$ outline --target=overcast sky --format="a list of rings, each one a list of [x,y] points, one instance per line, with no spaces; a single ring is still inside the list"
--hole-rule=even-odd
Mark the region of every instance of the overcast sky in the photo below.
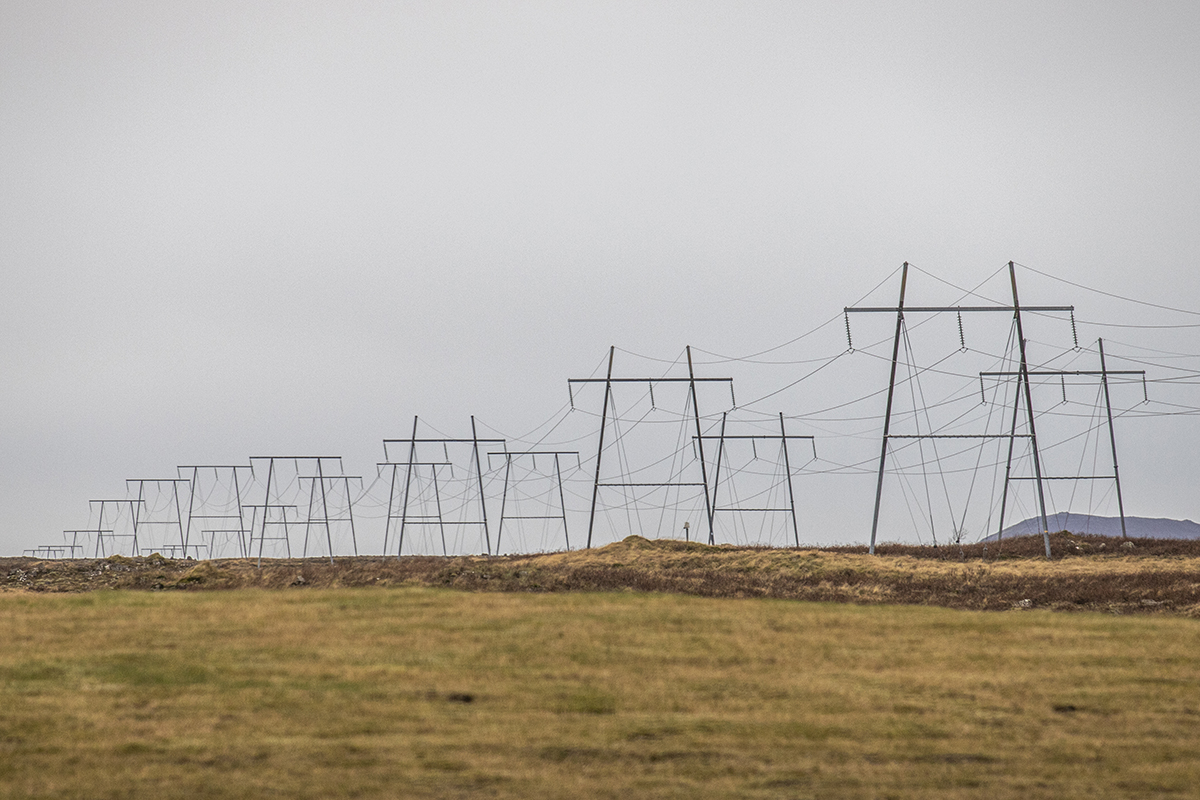
[[[619,375],[681,374],[678,367],[627,354],[677,361],[685,345],[735,357],[778,346],[832,318],[884,281],[870,302],[894,303],[900,262],[912,262],[909,302],[956,302],[960,296],[930,275],[970,289],[1012,260],[1067,281],[1160,305],[1200,311],[1200,6],[1193,2],[1105,3],[682,2],[590,3],[0,2],[0,524],[0,554],[16,554],[89,524],[88,499],[125,496],[125,478],[172,477],[177,464],[236,463],[267,454],[342,454],[347,472],[372,479],[384,439],[409,436],[414,414],[452,436],[468,435],[470,414],[514,441],[568,404],[567,378],[591,376],[616,344]],[[1192,415],[1119,422],[1127,513],[1200,519],[1200,425]],[[806,413],[886,387],[887,363],[851,357],[757,409],[796,418],[792,434],[820,434],[819,455],[844,466],[877,453],[884,396],[863,400],[844,446],[836,425],[806,426]],[[795,481],[806,541],[866,541],[875,478],[825,473]],[[747,401],[787,385],[847,347],[842,321],[775,353],[788,365],[702,359],[702,374],[732,376]],[[1023,272],[1023,302],[1076,305],[1079,319],[1142,325],[1198,323],[1197,318],[1128,303]],[[1200,354],[1194,329],[1080,327],[1081,346],[1105,335],[1112,352]],[[889,339],[894,319],[854,319],[857,344]],[[986,352],[1003,352],[1009,320],[969,332]],[[959,346],[954,322],[923,346],[931,362]],[[595,418],[566,414],[581,438],[570,449],[595,450]],[[1071,344],[1062,320],[1043,320],[1040,342]],[[1200,396],[1176,385],[1169,402],[1200,407]],[[1141,402],[1141,388],[1114,398],[1119,414]],[[368,527],[362,550],[379,551],[382,535]],[[1006,271],[986,289],[1006,301]],[[1063,456],[1073,469],[1093,455]]]

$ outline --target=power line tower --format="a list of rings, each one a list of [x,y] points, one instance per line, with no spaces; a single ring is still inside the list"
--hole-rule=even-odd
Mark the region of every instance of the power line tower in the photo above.
[[[48,544],[40,545],[34,548],[24,550],[22,555],[40,559],[58,559],[69,558],[73,559],[83,554],[84,545],[80,543],[80,537],[91,532],[84,530],[63,530],[63,544]]]
[[[188,479],[189,487],[187,525],[185,531],[185,540],[191,543],[193,535],[208,537],[209,556],[215,558],[230,535],[236,536],[237,556],[249,558],[251,526],[246,525],[244,500],[246,496],[245,477],[252,473],[250,464],[236,465],[188,465],[176,467],[179,477]],[[227,539],[219,544],[217,536]]]
[[[1065,401],[1065,378],[1076,376],[1095,376],[1100,378],[1102,387],[1112,459],[1112,475],[1038,476],[1038,481],[1081,481],[1114,480],[1123,539],[1128,539],[1127,535],[1119,471],[1109,383],[1109,376],[1140,376],[1145,392],[1145,370],[1108,370],[1102,340],[1098,339],[1100,370],[1050,370],[1044,369],[1026,370],[1023,377],[1021,372],[1005,371],[990,371],[980,372],[981,387],[985,378],[1024,378],[1027,382],[1033,378],[1058,378],[1062,381]],[[1012,425],[1010,434],[997,536],[998,541],[1003,531],[1010,481],[1030,479],[1028,477],[1011,476],[1014,444],[1019,408],[1020,393],[1015,395]]]
[[[361,489],[362,476],[332,475],[325,475],[321,458],[315,461],[316,474],[309,476],[298,476],[298,480],[311,482],[309,492],[308,510],[305,526],[305,536],[302,554],[306,558],[310,534],[313,528],[324,528],[330,563],[334,563],[333,524],[348,523],[354,556],[358,555],[353,513],[353,499],[351,495],[350,481],[358,481]],[[339,512],[336,508],[332,516],[330,510],[330,495],[335,493],[339,485],[345,500],[345,516],[338,516]]]
[[[697,383],[725,383],[729,385],[732,405],[736,406],[732,378],[696,378],[689,345],[686,349],[688,377],[613,377],[615,346],[610,346],[606,378],[568,379],[568,386],[572,408],[574,407],[574,393],[572,387],[576,384],[603,383],[605,387],[602,409],[587,540],[587,548],[591,547],[600,488],[644,489],[681,488],[700,488],[703,492],[706,518],[708,522],[709,544],[714,543],[712,505],[703,448],[704,437],[697,397]],[[610,409],[613,404],[613,389],[615,384],[643,384],[648,387],[653,405],[653,387],[658,384],[680,383],[688,385],[688,399],[694,421],[701,473],[701,481],[669,481],[649,482],[601,481],[605,436],[608,425]],[[615,421],[616,410],[612,408]]]
[[[570,550],[569,535],[560,456],[575,456],[579,466],[579,451],[530,450],[530,451],[515,451],[489,452],[487,457],[503,456],[505,460],[505,467],[501,509],[496,544],[496,553],[500,554],[503,529],[506,520],[526,521],[549,520],[561,520],[566,549]],[[556,485],[559,502],[559,514],[516,514],[506,513],[508,504],[509,492],[512,483],[510,479],[514,460],[522,462],[528,459],[532,462],[532,470],[537,471],[537,456],[552,458],[554,469],[553,477]]]
[[[133,520],[135,539],[140,546],[145,543],[147,528],[152,530],[162,527],[173,529],[178,535],[178,544],[170,543],[164,537],[160,543],[154,543],[150,547],[161,550],[170,557],[187,557],[189,548],[178,485],[190,483],[186,478],[162,478],[157,479],[126,479],[127,491],[136,486],[136,503]],[[164,484],[169,491],[165,508],[159,508],[158,502],[164,493]],[[199,556],[199,546],[192,545],[191,549]],[[148,485],[152,491],[147,492]]]
[[[503,438],[479,438],[475,418],[471,416],[471,438],[435,437],[417,437],[418,417],[414,416],[412,435],[408,438],[383,440],[385,461],[378,464],[377,468],[390,468],[391,473],[384,546],[387,553],[391,529],[395,522],[399,522],[397,556],[402,555],[405,530],[410,525],[436,525],[440,532],[444,554],[446,555],[445,526],[482,526],[486,553],[490,555],[492,551],[484,485],[484,476],[479,449],[480,445],[496,444],[505,445]],[[479,518],[447,522],[443,514],[437,472],[439,468],[453,468],[453,463],[449,456],[448,445],[470,445],[475,477]],[[413,480],[423,468],[430,470],[435,497],[435,514],[411,514],[410,509]],[[418,447],[440,446],[445,457],[443,461],[424,460],[418,459]],[[407,461],[395,461],[388,457],[388,445],[408,445]],[[402,467],[404,471],[403,487],[399,486],[398,479]],[[401,497],[399,514],[395,511],[398,492]]]
[[[126,538],[131,540],[131,555],[136,556],[140,555],[135,522],[137,500],[127,499],[109,499],[89,500],[89,506],[97,511],[97,528],[85,530],[87,534],[95,534],[95,559],[117,554],[116,540]],[[110,515],[108,524],[112,527],[106,527],[106,511]],[[111,553],[106,545],[106,541],[113,546]],[[126,514],[123,521],[121,514],[123,509]],[[116,525],[122,526],[119,530]]]
[[[1046,557],[1051,557],[1041,460],[1038,448],[1022,317],[1022,312],[1074,312],[1074,306],[1024,306],[1020,305],[1014,262],[1008,264],[1012,295],[1012,305],[905,307],[905,298],[909,265],[906,261],[902,266],[901,282],[898,304],[893,307],[845,307],[849,332],[849,313],[895,313],[896,317],[888,388],[869,552],[875,554],[884,477],[890,442],[896,439],[972,439],[1013,438],[1017,434],[944,434],[930,433],[910,435],[890,434],[900,344],[905,330],[905,313],[956,313],[960,315],[967,313],[1007,313],[1013,316],[1019,352],[1018,395],[1023,396],[1026,412],[1027,437],[1031,445],[1042,531]]]
[[[328,484],[325,480],[325,464],[329,464],[333,473],[327,477],[342,477],[341,456],[287,455],[283,456],[255,456],[250,459],[252,477],[256,475],[255,462],[266,462],[266,476],[263,482],[263,503],[245,504],[243,508],[251,509],[251,549],[256,538],[258,543],[257,563],[261,566],[266,541],[282,542],[288,558],[292,558],[291,547],[291,530],[304,524],[308,530],[312,522],[311,511],[314,493],[320,492],[324,501]],[[305,521],[298,518],[299,501],[303,500],[302,465],[310,467],[321,477],[313,483],[309,493],[310,515]],[[284,466],[291,462],[291,468],[286,478],[281,475]],[[261,519],[256,519],[261,511]],[[257,526],[258,534],[253,533]],[[269,530],[276,533],[268,535]]]
[[[812,443],[814,459],[816,457],[815,436],[787,434],[784,415],[779,412],[780,434],[752,434],[732,435],[726,433],[727,412],[722,414],[721,426],[719,434],[694,437],[695,441],[714,440],[718,442],[718,449],[715,463],[709,524],[710,530],[714,528],[715,517],[718,512],[739,513],[786,513],[790,515],[795,545],[799,546],[798,524],[796,514],[795,494],[792,480],[793,476],[788,445],[789,441],[806,440]],[[735,503],[722,507],[718,502],[723,458],[726,454],[726,443],[735,441],[749,442],[757,458],[757,443],[779,441],[784,466],[785,480],[788,492],[788,507],[748,507]]]

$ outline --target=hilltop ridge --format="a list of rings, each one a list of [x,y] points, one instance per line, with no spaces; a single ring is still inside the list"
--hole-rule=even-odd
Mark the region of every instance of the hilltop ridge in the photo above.
[[[420,586],[484,592],[655,592],[731,598],[770,598],[847,603],[929,605],[978,610],[1046,609],[1200,615],[1200,542],[1180,540],[1122,540],[1060,533],[1051,535],[1054,560],[1042,559],[1042,537],[1021,537],[1000,543],[933,548],[883,544],[872,557],[862,547],[780,549],[651,540],[635,536],[598,548],[555,553],[496,556],[366,556],[329,559],[264,559],[260,569],[254,559],[199,561],[166,559],[160,555],[72,560],[0,559],[0,591],[75,592],[109,589],[160,591],[254,589],[303,590],[316,588]]]

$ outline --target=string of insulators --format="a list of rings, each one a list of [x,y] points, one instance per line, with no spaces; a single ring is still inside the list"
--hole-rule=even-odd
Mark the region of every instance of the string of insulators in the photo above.
[[[1062,403],[1064,404],[1068,402],[1066,393],[1065,382],[1065,376],[1060,375],[1060,380],[1062,391]]]
[[[984,384],[984,380],[981,374],[979,378],[980,383],[981,399],[981,405],[986,403],[986,397]]]
[[[961,312],[957,313],[958,330],[960,338],[960,352],[966,352],[965,338],[964,333]]]
[[[655,400],[653,390],[653,382],[649,382],[649,395],[650,397],[652,410],[656,409]]]
[[[572,411],[575,410],[574,399],[573,394],[573,390],[570,383],[568,383],[568,387],[570,400],[570,408]]]
[[[848,350],[852,353],[854,350],[851,335],[850,321],[849,320],[848,312],[844,312],[845,325],[848,345]]]
[[[1143,372],[1142,379],[1144,395],[1144,403],[1149,403],[1147,384],[1146,378]]]
[[[1078,341],[1076,323],[1073,310],[1070,313],[1070,320],[1073,339],[1074,349],[1077,353],[1081,349]]]
[[[733,410],[737,410],[736,396],[735,396],[733,384],[731,380],[729,383],[731,394],[731,404]]]

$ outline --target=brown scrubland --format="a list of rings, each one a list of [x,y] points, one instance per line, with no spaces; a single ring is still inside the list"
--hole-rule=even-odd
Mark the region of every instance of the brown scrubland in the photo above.
[[[908,604],[984,610],[1043,608],[1059,610],[1200,615],[1200,542],[1187,540],[1122,540],[1060,533],[1052,536],[1053,559],[1045,559],[1041,537],[1022,537],[997,544],[935,547],[882,545],[872,557],[861,547],[783,549],[708,545],[633,537],[596,549],[530,555],[434,557],[427,556],[285,559],[192,561],[150,557],[65,560],[0,559],[0,589],[73,593],[101,589],[177,590],[418,586],[497,592],[629,591],[675,593],[709,597],[756,597],[869,604]]]

